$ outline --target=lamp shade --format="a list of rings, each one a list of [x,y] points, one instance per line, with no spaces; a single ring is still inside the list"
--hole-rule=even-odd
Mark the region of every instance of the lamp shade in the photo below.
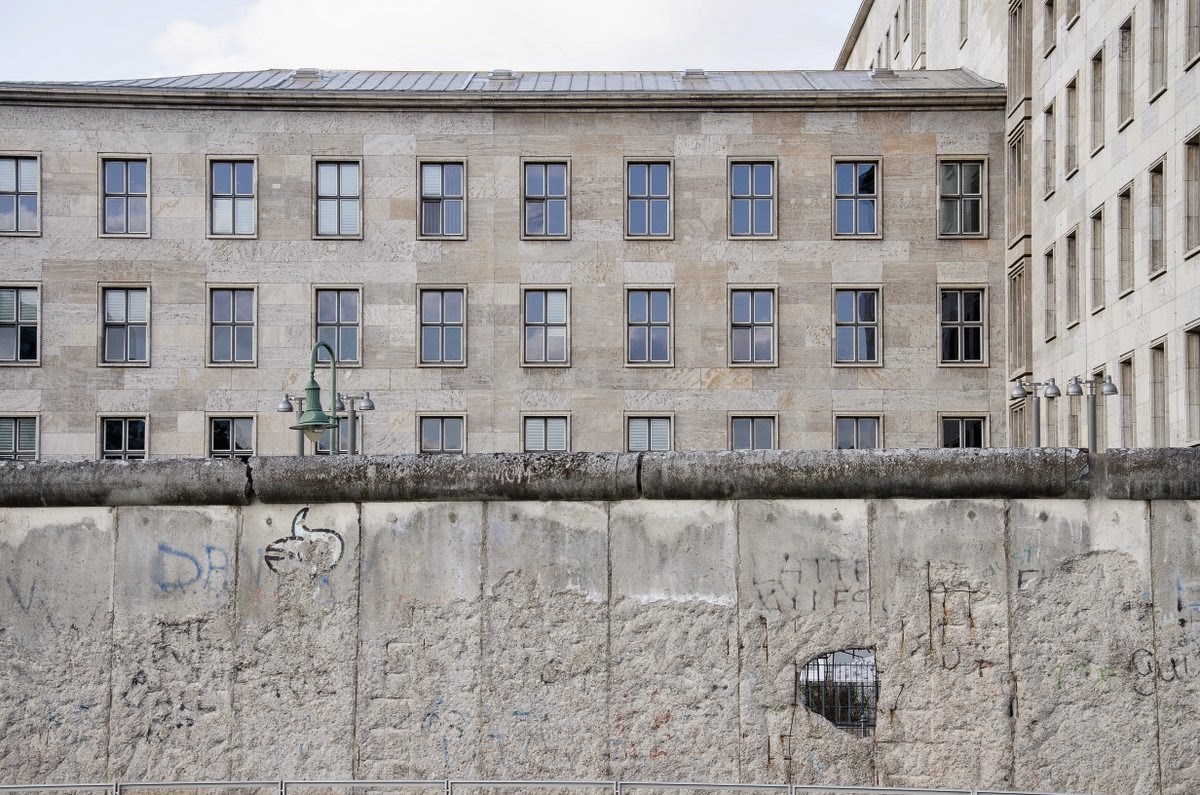
[[[306,388],[306,396],[305,403],[308,407],[301,415],[297,424],[290,429],[302,431],[309,440],[314,442],[319,440],[324,431],[335,426],[330,418],[322,409],[320,401],[320,389],[315,379],[311,379]]]

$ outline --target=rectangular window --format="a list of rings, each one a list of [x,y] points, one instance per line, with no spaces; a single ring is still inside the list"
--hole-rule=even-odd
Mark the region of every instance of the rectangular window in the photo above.
[[[1126,448],[1132,448],[1137,446],[1136,432],[1135,399],[1135,383],[1134,362],[1132,356],[1119,361],[1119,376],[1120,384],[1119,388],[1121,411],[1121,445]]]
[[[894,15],[892,31],[895,31],[894,42],[895,48],[893,52],[893,57],[898,58],[900,54],[902,37],[900,31],[900,12],[898,8]]]
[[[338,415],[338,438],[337,447],[340,455],[349,454],[350,444],[349,422],[348,417]],[[313,446],[313,455],[330,455],[332,447],[332,429],[325,429]],[[356,425],[356,434],[361,436],[361,420]]]
[[[569,164],[565,162],[526,162],[523,169],[524,177],[523,228],[525,237],[542,238],[556,237],[565,239],[569,234]]]
[[[1096,409],[1095,417],[1096,427],[1096,451],[1103,451],[1107,449],[1107,398],[1100,394],[1099,386],[1096,386]],[[1105,370],[1101,368],[1093,372],[1093,382],[1098,385],[1103,384],[1105,377]]]
[[[465,182],[465,164],[461,162],[446,163],[421,163],[420,208],[420,228],[422,237],[464,237],[466,233],[465,215],[466,209]],[[543,175],[546,166],[541,166]]]
[[[356,161],[347,162],[337,161],[319,161],[315,163],[316,175],[315,222],[315,237],[340,237],[357,238],[361,236],[361,164]]]
[[[149,162],[146,158],[126,159],[106,159],[102,159],[103,196],[102,232],[106,235],[149,235]]]
[[[208,458],[247,458],[254,455],[254,417],[212,417],[209,421],[209,437]]]
[[[149,288],[103,288],[102,293],[103,300],[102,361],[106,363],[147,363],[149,355]]]
[[[1066,446],[1076,448],[1080,446],[1080,405],[1082,398],[1078,397],[1066,397],[1067,407],[1067,439]]]
[[[1133,117],[1133,94],[1134,80],[1133,69],[1134,65],[1133,58],[1133,17],[1131,16],[1123,23],[1118,32],[1118,129],[1123,128]]]
[[[1151,409],[1152,447],[1170,447],[1167,406],[1167,366],[1165,342],[1161,342],[1150,347],[1151,385]]]
[[[1059,447],[1058,416],[1059,399],[1051,399],[1045,401],[1044,419],[1045,425],[1045,443],[1047,447]]]
[[[1104,143],[1105,97],[1105,74],[1104,51],[1102,47],[1093,57],[1091,63],[1091,104],[1090,113],[1091,145],[1093,152],[1101,148]]]
[[[1133,239],[1132,216],[1132,186],[1124,189],[1118,196],[1118,297],[1133,290]]]
[[[1186,21],[1186,55],[1185,62],[1190,65],[1200,54],[1200,0],[1187,0]]]
[[[880,194],[879,165],[878,161],[860,162],[834,162],[834,236],[880,236],[878,198]]]
[[[101,419],[102,431],[101,459],[107,460],[142,459],[147,458],[147,420],[142,417],[123,417],[117,418],[107,417]]]
[[[1031,297],[1026,257],[1009,273],[1008,310],[1008,340],[1011,371],[1009,375],[1029,372],[1031,357],[1032,320]]]
[[[1186,381],[1185,396],[1187,407],[1187,416],[1188,440],[1193,441],[1200,440],[1200,326],[1195,326],[1185,331],[1186,357]]]
[[[1200,134],[1197,134],[1185,143],[1184,209],[1185,217],[1185,253],[1193,251],[1200,247]]]
[[[840,450],[853,449],[875,449],[880,447],[880,417],[850,417],[840,416],[835,418],[835,448]]]
[[[210,235],[215,236],[253,236],[256,231],[256,165],[254,160],[212,160],[210,164]]]
[[[730,435],[732,450],[768,450],[776,448],[775,429],[775,418],[763,416],[748,417],[735,416],[731,418]]]
[[[1094,312],[1104,307],[1106,282],[1105,281],[1105,251],[1104,212],[1101,206],[1091,217],[1091,310]]]
[[[38,438],[36,417],[0,417],[0,460],[35,460],[38,456],[37,444]]]
[[[460,365],[465,363],[465,289],[421,289],[420,294],[420,364],[441,364]]]
[[[959,30],[960,46],[967,41],[969,32],[969,25],[970,9],[969,0],[960,0],[959,9]]]
[[[1026,8],[1023,0],[1012,0],[1009,7],[1008,54],[1008,105],[1011,110],[1030,95],[1030,71],[1031,43],[1029,39],[1025,13]]]
[[[569,448],[568,418],[564,416],[552,416],[548,417],[524,417],[524,439],[523,448],[525,452],[566,452]]]
[[[837,289],[834,293],[835,363],[879,363],[879,348],[878,341],[880,325],[878,313],[879,293],[878,289]]]
[[[465,452],[465,418],[461,416],[422,416],[420,420],[420,453],[425,454],[460,454]]]
[[[523,298],[524,320],[524,338],[523,363],[528,364],[542,364],[565,365],[569,363],[569,332],[568,291],[564,289],[526,289]]]
[[[1066,25],[1068,29],[1073,26],[1074,23],[1078,18],[1080,14],[1080,0],[1066,0],[1064,12],[1064,17],[1066,21]]]
[[[1056,267],[1053,246],[1044,253],[1044,337],[1047,341],[1054,338],[1057,332],[1057,310]]]
[[[667,417],[630,417],[627,422],[627,447],[629,452],[659,452],[671,450],[671,419]]]
[[[360,359],[360,291],[356,289],[316,289],[316,341],[325,342],[335,351],[338,364],[358,363]],[[324,349],[318,349],[317,362],[328,362],[330,357]]]
[[[0,156],[0,234],[37,234],[40,230],[40,177],[39,158],[35,156]]]
[[[37,364],[40,356],[39,338],[40,320],[39,287],[0,286],[0,364]]]
[[[671,189],[671,164],[667,162],[629,162],[626,168],[626,236],[631,237],[668,237],[672,236]]]
[[[775,202],[776,186],[774,162],[735,162],[730,162],[730,208],[729,213],[730,235],[735,237],[750,236],[771,237],[775,235]]]
[[[941,289],[940,294],[940,364],[981,364],[985,362],[985,291],[980,289]]]
[[[1080,319],[1080,285],[1078,259],[1077,232],[1073,231],[1065,237],[1066,259],[1065,265],[1066,277],[1066,320],[1068,327],[1078,323]]]
[[[1032,191],[1028,186],[1031,180],[1026,147],[1025,122],[1013,134],[1009,142],[1008,157],[1008,172],[1009,178],[1006,182],[1008,238],[1011,245],[1030,234],[1030,195]]]
[[[984,232],[984,165],[982,161],[941,161],[939,165],[939,193],[940,199],[939,222],[939,236],[982,236]]]
[[[1044,5],[1043,20],[1043,50],[1046,56],[1053,50],[1056,45],[1057,23],[1057,17],[1055,4],[1054,0],[1046,0]]]
[[[1027,447],[1029,443],[1029,426],[1026,408],[1029,397],[1009,404],[1009,445],[1014,448]]]
[[[1164,214],[1164,164],[1161,160],[1149,171],[1149,227],[1148,232],[1149,244],[1148,261],[1150,276],[1163,272],[1166,267],[1164,252],[1165,225]]]
[[[1151,45],[1150,68],[1150,87],[1151,101],[1159,93],[1166,88],[1167,74],[1166,70],[1167,56],[1167,35],[1166,0],[1151,0]]]
[[[775,291],[771,289],[732,289],[730,293],[731,326],[730,333],[730,362],[734,364],[769,364],[775,362]]]
[[[1069,177],[1078,170],[1078,155],[1077,151],[1078,137],[1078,79],[1073,79],[1066,85],[1066,108],[1064,154],[1064,164],[1066,175]]]
[[[1048,196],[1054,192],[1056,183],[1056,141],[1055,136],[1056,132],[1055,111],[1053,103],[1044,109],[1043,118],[1043,180],[1044,194]]]
[[[916,64],[918,60],[925,52],[925,10],[926,4],[925,0],[913,0],[911,22],[912,20],[912,54],[914,64],[913,68],[917,68]]]
[[[672,358],[671,333],[671,291],[667,289],[629,289],[626,294],[627,322],[627,362],[631,364],[669,364]]]
[[[255,359],[255,288],[220,287],[210,289],[210,364],[232,364],[253,363]]]
[[[981,448],[985,447],[984,439],[985,417],[941,417],[941,434],[940,445],[944,448]]]

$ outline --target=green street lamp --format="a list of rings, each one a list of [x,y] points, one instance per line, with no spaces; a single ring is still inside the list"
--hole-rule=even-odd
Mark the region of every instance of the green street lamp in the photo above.
[[[310,354],[310,380],[305,389],[304,405],[307,407],[300,416],[297,425],[291,426],[291,430],[300,430],[311,442],[317,442],[326,430],[331,431],[331,454],[339,453],[338,424],[337,419],[331,419],[322,409],[320,399],[320,388],[315,378],[318,351],[323,348],[329,353],[331,377],[331,395],[337,396],[336,354],[328,343],[319,341],[313,345]]]

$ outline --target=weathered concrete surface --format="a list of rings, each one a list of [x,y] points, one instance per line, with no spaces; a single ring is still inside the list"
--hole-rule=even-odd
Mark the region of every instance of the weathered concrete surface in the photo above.
[[[0,507],[35,507],[145,505],[245,505],[250,501],[251,486],[246,464],[234,459],[197,459],[166,458],[149,460],[105,461],[0,461]]]

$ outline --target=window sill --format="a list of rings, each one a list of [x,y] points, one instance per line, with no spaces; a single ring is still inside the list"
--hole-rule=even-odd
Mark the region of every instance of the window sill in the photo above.
[[[1200,254],[1200,245],[1197,246],[1185,251],[1183,255],[1182,259],[1185,260],[1189,259],[1199,254]]]
[[[1118,124],[1117,128],[1117,132],[1120,133],[1129,126],[1133,122],[1134,118],[1133,116],[1129,116]]]
[[[468,239],[467,235],[428,235],[418,234],[415,240],[422,241],[465,241]],[[542,239],[540,238],[521,238],[524,239]]]
[[[1130,287],[1118,292],[1117,299],[1119,301],[1125,297],[1132,294],[1136,288]]]
[[[41,230],[36,231],[10,231],[0,232],[0,237],[20,237],[35,238],[41,236]]]
[[[150,239],[151,235],[149,232],[145,233],[111,233],[101,232],[97,234],[99,239]]]
[[[1090,153],[1090,157],[1094,157],[1105,148],[1105,143],[1101,143],[1094,147]]]
[[[726,367],[733,369],[747,368],[754,369],[775,368],[779,367],[778,361],[770,362],[728,362]]]
[[[319,235],[315,234],[310,238],[315,241],[359,241],[363,240],[363,234],[353,235]]]
[[[522,234],[519,239],[526,242],[569,242],[571,239],[570,235],[528,235]]]
[[[257,368],[257,361],[247,362],[218,362],[208,361],[206,363],[206,367],[218,368]]]
[[[1188,71],[1192,68],[1198,63],[1200,63],[1200,51],[1190,56],[1190,58],[1184,67],[1184,71]]]
[[[467,367],[467,363],[465,362],[417,362],[416,365],[419,368],[448,369],[462,369]]]
[[[970,369],[981,368],[985,368],[989,367],[989,363],[987,361],[979,362],[950,362],[938,361],[938,367],[943,368],[952,368],[957,369],[966,368]]]
[[[777,233],[769,235],[736,235],[732,233],[727,233],[727,240],[734,241],[769,241],[778,240],[779,238]]]
[[[1044,193],[1043,201],[1046,201],[1053,197],[1056,191],[1056,188],[1053,188]]]
[[[206,239],[215,240],[256,240],[258,237],[257,233],[245,235],[228,235],[208,233],[206,235]]]
[[[337,361],[337,369],[340,371],[344,369],[359,369],[363,367],[363,363],[360,361],[346,361],[348,362]],[[318,361],[315,366],[318,369],[328,369],[331,364],[327,361]]]
[[[1080,13],[1076,13],[1071,19],[1067,21],[1065,26],[1067,30],[1071,30],[1075,24],[1079,21],[1080,17]]]
[[[547,363],[531,362],[523,362],[519,365],[523,368],[539,370],[544,369],[567,369],[571,367],[570,362],[551,362]]]
[[[1068,181],[1072,179],[1079,171],[1078,164],[1070,168],[1065,175],[1064,181]]]
[[[152,365],[148,359],[147,361],[125,362],[119,362],[101,361],[97,363],[97,367],[112,368],[122,367],[139,368],[148,368]]]
[[[11,367],[36,367],[41,366],[40,358],[37,360],[24,360],[0,361],[0,368]]]
[[[674,241],[675,238],[673,233],[664,235],[635,235],[625,234],[623,238],[625,241],[636,242],[655,242]]]
[[[1152,281],[1156,280],[1166,274],[1168,269],[1164,266],[1159,269],[1148,274],[1148,281]]]
[[[1056,48],[1057,44],[1056,42],[1050,45],[1044,52],[1043,58],[1049,58]]]
[[[831,240],[847,240],[851,241],[856,240],[882,240],[883,236],[882,233],[872,234],[841,234],[833,233]]]
[[[1079,319],[1075,319],[1068,322],[1065,327],[1068,331],[1073,329],[1079,326],[1082,320]]]
[[[665,362],[632,362],[626,361],[624,364],[625,367],[635,369],[654,369],[673,368],[674,364],[673,360]]]
[[[1091,308],[1090,313],[1093,317],[1101,312],[1106,308],[1106,304],[1101,304]]]
[[[847,361],[843,362],[833,361],[832,366],[836,368],[857,368],[878,369],[884,366],[883,362],[879,361]]]
[[[1149,104],[1152,104],[1160,97],[1167,92],[1168,86],[1164,84],[1157,89],[1151,95],[1149,99]]]
[[[946,234],[940,233],[935,237],[940,240],[952,240],[956,241],[969,240],[984,240],[988,239],[987,232],[975,234]]]
[[[1053,333],[1043,338],[1043,343],[1048,343],[1053,341],[1057,339],[1057,333]]]

